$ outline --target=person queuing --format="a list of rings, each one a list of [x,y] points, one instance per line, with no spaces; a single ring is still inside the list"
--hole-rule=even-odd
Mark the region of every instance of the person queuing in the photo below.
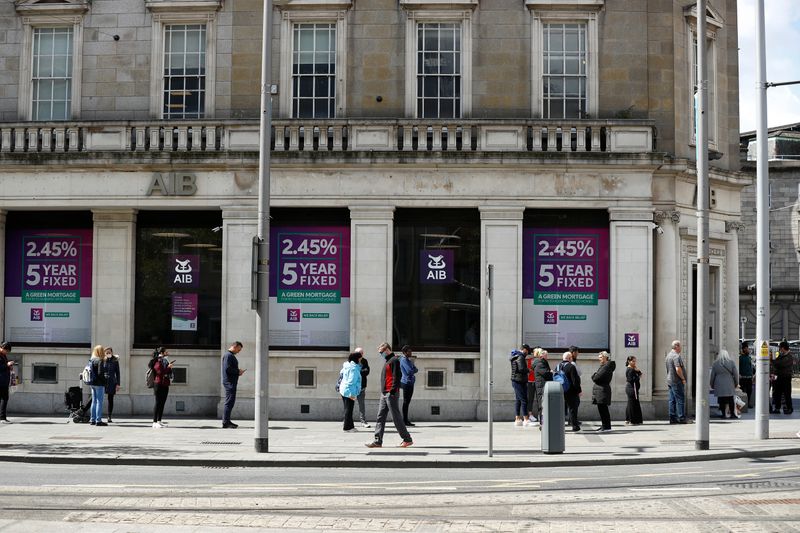
[[[148,366],[153,369],[155,375],[154,380],[154,395],[155,401],[152,428],[163,428],[166,424],[162,419],[164,409],[168,395],[171,382],[174,361],[170,362],[167,357],[169,353],[167,349],[163,347],[158,347],[154,351]]]
[[[525,359],[525,353],[515,349],[509,354],[509,358],[511,366],[511,381],[515,396],[514,410],[515,422],[515,426],[530,425],[526,419],[527,415],[527,393],[526,389],[528,369]]]
[[[601,426],[598,431],[606,432],[612,430],[609,409],[611,402],[611,388],[610,386],[616,366],[615,362],[610,360],[610,353],[603,351],[598,354],[600,366],[596,372],[591,376],[594,383],[592,391],[592,403],[596,405],[601,419]]]
[[[718,404],[722,419],[726,418],[726,407],[728,408],[729,414],[728,418],[737,418],[734,401],[735,391],[739,384],[738,372],[735,364],[726,350],[721,350],[716,359],[712,365],[709,379],[711,388],[713,389],[718,400]]]
[[[348,360],[344,362],[339,377],[339,392],[342,397],[344,411],[343,430],[346,432],[357,432],[353,420],[353,412],[356,399],[361,390],[361,369],[359,362],[361,358],[361,354],[357,352],[353,352],[348,356]]]
[[[109,346],[105,347],[106,379],[105,391],[107,396],[108,412],[107,422],[112,423],[112,416],[114,408],[114,397],[119,390],[121,381],[119,357],[113,353],[113,348]]]
[[[640,383],[642,372],[637,365],[637,358],[634,356],[629,356],[626,361],[626,394],[627,398],[626,415],[625,425],[640,425],[644,422],[639,398]]]
[[[754,366],[751,358],[749,345],[746,341],[741,344],[741,351],[739,357],[739,382],[741,390],[747,395],[747,402],[748,408],[753,408],[754,404],[753,383],[754,385]]]
[[[385,362],[381,374],[381,394],[373,441],[364,445],[370,448],[381,448],[382,444],[386,421],[390,411],[396,429],[402,440],[399,446],[404,448],[413,445],[413,441],[402,419],[398,404],[398,394],[402,372],[400,366],[399,358],[394,354],[390,345],[385,342],[377,347]]]
[[[418,371],[415,362],[416,356],[413,355],[412,349],[408,345],[404,345],[401,351],[402,355],[400,358],[401,370],[402,374],[401,381],[401,387],[403,391],[403,399],[402,412],[405,425],[409,427],[416,426],[409,419],[409,408],[411,400],[413,396],[415,383],[415,375]]]
[[[682,347],[680,341],[674,340],[671,344],[671,351],[665,356],[666,378],[666,382],[669,392],[668,402],[669,424],[684,424],[689,423],[686,416],[685,401],[686,369],[681,355]]]
[[[564,394],[564,398],[567,409],[568,423],[574,433],[581,430],[578,418],[579,397],[582,392],[581,383],[581,379],[576,366],[573,361],[573,354],[570,350],[563,354],[561,363],[557,366],[557,370],[564,374],[569,383],[569,387]]]
[[[11,376],[11,371],[15,362],[9,360],[8,357],[12,350],[12,346],[10,342],[3,341],[0,345],[0,423],[7,424],[11,423],[7,418],[7,409],[9,398],[9,391]]]
[[[771,374],[775,374],[775,379],[773,383],[773,397],[771,413],[779,413],[782,405],[784,414],[789,415],[793,412],[791,379],[792,381],[792,371],[793,361],[788,342],[784,340],[780,342],[778,352],[772,362],[772,367]]]
[[[535,413],[537,413],[536,402],[535,374],[533,370],[533,364],[538,355],[541,350],[538,346],[531,350],[528,344],[522,344],[522,350],[526,355],[526,362],[528,369],[526,389],[526,395],[528,411],[528,422],[532,425],[538,425],[538,421]]]
[[[107,380],[106,375],[107,370],[106,365],[106,353],[103,345],[97,345],[93,348],[90,360],[91,369],[90,376],[91,396],[92,402],[90,410],[90,424],[97,426],[107,426],[108,424],[102,421],[102,411],[106,389]]]
[[[544,388],[547,381],[552,381],[553,377],[551,369],[548,360],[548,351],[542,349],[532,365],[535,376],[537,418],[541,430]]]
[[[361,424],[363,428],[369,428],[371,427],[366,418],[365,401],[365,393],[367,385],[367,377],[371,371],[365,354],[363,348],[357,347],[354,352],[360,353],[361,357],[359,360],[361,379],[361,390],[357,398],[357,402],[359,409],[359,413]]]

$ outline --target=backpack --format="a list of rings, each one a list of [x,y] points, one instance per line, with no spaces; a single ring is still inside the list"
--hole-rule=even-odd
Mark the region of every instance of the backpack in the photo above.
[[[340,371],[335,388],[336,392],[339,393],[340,391],[340,386],[343,379],[343,371]]]
[[[92,363],[91,364],[91,360],[84,368],[81,374],[80,378],[82,382],[88,385],[92,385],[94,378],[94,371]]]
[[[155,372],[153,367],[148,367],[147,371],[146,372],[145,381],[146,387],[151,389],[154,388],[155,382],[154,383],[155,377]]]
[[[553,381],[558,382],[561,384],[564,393],[568,392],[571,386],[569,378],[564,370],[564,363],[560,363],[556,368],[556,370],[553,374]]]

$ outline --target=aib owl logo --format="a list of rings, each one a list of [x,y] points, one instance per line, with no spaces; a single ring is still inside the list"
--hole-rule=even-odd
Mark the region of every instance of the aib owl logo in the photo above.
[[[287,322],[300,322],[300,309],[287,309]]]
[[[544,324],[557,324],[558,318],[557,311],[544,311]]]

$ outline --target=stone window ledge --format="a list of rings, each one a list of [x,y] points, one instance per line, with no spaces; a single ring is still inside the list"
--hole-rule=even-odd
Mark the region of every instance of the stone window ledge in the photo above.
[[[449,9],[475,9],[478,5],[478,0],[400,0],[400,5],[407,9],[436,9],[440,10]]]
[[[525,0],[525,5],[528,9],[537,10],[543,10],[552,9],[563,10],[572,9],[589,10],[594,9],[598,10],[604,7],[605,0]]]
[[[222,0],[146,0],[145,3],[147,10],[153,13],[203,13],[216,12],[222,8]]]
[[[274,0],[274,6],[283,10],[298,9],[312,9],[328,11],[329,10],[340,10],[352,7],[352,0]]]
[[[89,0],[79,0],[60,4],[46,3],[38,3],[33,0],[25,0],[16,4],[15,7],[17,14],[25,16],[50,15],[82,15],[89,10]]]

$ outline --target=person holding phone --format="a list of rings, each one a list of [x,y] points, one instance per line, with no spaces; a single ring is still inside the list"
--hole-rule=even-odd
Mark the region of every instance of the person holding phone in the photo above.
[[[170,387],[173,367],[175,361],[169,362],[168,357],[169,353],[167,349],[163,347],[158,347],[154,351],[148,367],[152,368],[155,374],[154,383],[154,391],[155,401],[152,428],[163,428],[166,424],[162,421],[163,413]]]
[[[113,353],[113,347],[105,347],[106,365],[106,382],[105,389],[107,397],[108,413],[107,423],[111,423],[114,406],[114,397],[119,390],[121,381],[120,370],[119,357]]]
[[[222,384],[225,394],[222,423],[222,429],[234,429],[239,426],[231,421],[231,415],[235,402],[239,377],[244,373],[245,369],[239,369],[237,355],[243,348],[243,344],[239,341],[235,341],[230,346],[222,358]]]
[[[12,352],[12,344],[5,341],[0,344],[0,423],[5,424],[10,424],[11,422],[7,420],[7,408],[9,397],[9,390],[12,370],[14,363],[8,359],[8,355]]]

